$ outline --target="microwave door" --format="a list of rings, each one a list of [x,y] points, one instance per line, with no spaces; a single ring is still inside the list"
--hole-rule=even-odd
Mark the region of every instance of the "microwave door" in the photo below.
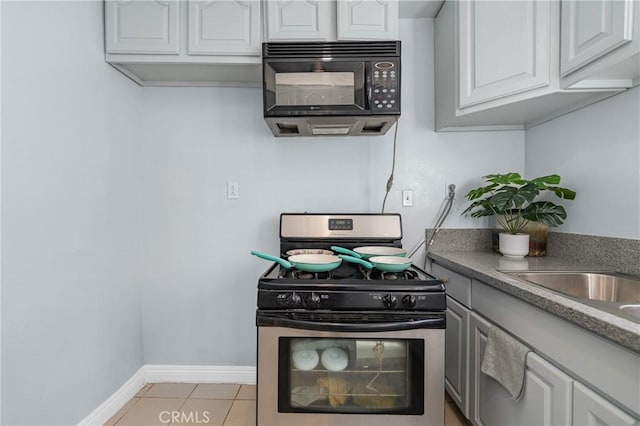
[[[365,79],[365,63],[361,62],[273,62],[265,63],[264,80],[265,100],[265,116],[328,115],[345,115],[362,114],[367,108],[365,89],[367,85]]]

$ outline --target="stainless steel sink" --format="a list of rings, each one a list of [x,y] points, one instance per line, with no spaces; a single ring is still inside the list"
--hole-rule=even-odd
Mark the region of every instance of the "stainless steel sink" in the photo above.
[[[579,299],[617,303],[620,304],[640,304],[640,278],[618,273],[598,272],[562,271],[499,271],[514,277],[555,291]],[[629,312],[633,316],[632,309],[628,308]]]
[[[632,316],[638,319],[640,319],[640,304],[633,304],[631,305],[624,305],[619,308],[621,310],[628,315]]]

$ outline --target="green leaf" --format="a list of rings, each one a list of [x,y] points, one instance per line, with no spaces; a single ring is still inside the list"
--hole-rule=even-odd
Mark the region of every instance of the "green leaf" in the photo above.
[[[479,200],[473,203],[466,209],[461,214],[469,214],[473,217],[477,217],[490,216],[496,214],[491,203],[487,199],[483,200]]]
[[[535,178],[530,181],[536,184],[536,185],[540,187],[544,187],[547,185],[555,185],[559,184],[561,179],[559,175],[555,174],[551,175]]]
[[[495,204],[497,210],[501,213],[516,209],[521,209],[534,200],[539,193],[539,191],[535,184],[530,183],[519,188],[513,187],[503,187],[500,191],[495,193],[490,199],[491,202]]]
[[[536,202],[529,205],[523,212],[523,217],[528,220],[545,224],[549,226],[554,227],[562,224],[567,217],[567,213],[563,207],[550,202],[545,201],[543,202]]]
[[[551,190],[560,198],[572,200],[575,199],[576,193],[575,191],[566,188],[558,187],[554,187],[549,190]]]
[[[512,185],[510,184],[521,185],[527,182],[517,173],[513,172],[510,172],[506,174],[496,174],[488,175],[483,177],[487,182],[491,182],[496,184],[505,185]]]
[[[491,192],[494,188],[498,186],[497,184],[492,184],[487,186],[478,188],[473,190],[471,190],[464,196],[471,201],[479,198],[486,194]]]

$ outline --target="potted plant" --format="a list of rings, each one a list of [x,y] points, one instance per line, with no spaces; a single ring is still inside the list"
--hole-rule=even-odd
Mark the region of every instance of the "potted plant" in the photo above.
[[[535,201],[540,194],[545,191],[553,192],[559,198],[573,200],[576,194],[573,190],[557,186],[561,179],[559,175],[555,174],[528,180],[521,177],[518,173],[511,172],[504,174],[492,174],[483,177],[487,185],[469,191],[465,196],[471,203],[462,213],[472,217],[495,216],[497,224],[506,232],[501,232],[499,237],[500,252],[507,257],[521,258],[529,253],[529,235],[521,232],[530,221],[538,222],[552,227],[562,224],[567,216],[565,209],[561,206],[549,201]]]

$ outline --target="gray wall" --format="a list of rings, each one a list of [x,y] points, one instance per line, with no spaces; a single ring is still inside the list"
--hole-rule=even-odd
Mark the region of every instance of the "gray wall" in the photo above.
[[[577,191],[576,201],[564,203],[569,218],[557,231],[564,232],[635,239],[640,239],[640,86],[593,105],[530,129],[526,130],[525,169],[529,177],[558,173],[562,176],[562,184]]]
[[[138,119],[141,89],[103,62],[102,2],[2,2],[2,13],[2,409],[2,424],[70,424],[79,422],[124,383],[143,364],[139,278],[139,216],[137,156],[139,132]]]

